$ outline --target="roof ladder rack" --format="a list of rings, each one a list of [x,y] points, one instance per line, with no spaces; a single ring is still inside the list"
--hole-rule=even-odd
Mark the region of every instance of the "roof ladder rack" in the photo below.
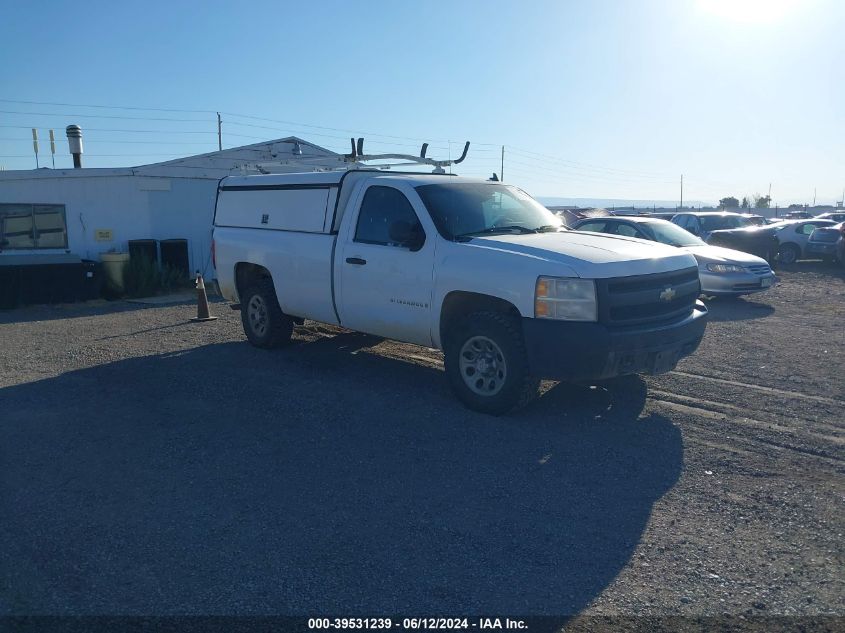
[[[446,174],[445,167],[458,164],[465,160],[470,146],[470,141],[466,142],[459,158],[447,160],[438,160],[427,157],[426,155],[429,144],[423,142],[419,156],[407,154],[380,154],[368,155],[363,152],[364,138],[359,136],[357,143],[355,138],[351,138],[351,153],[343,156],[344,161],[349,164],[349,168],[358,168],[362,162],[376,160],[403,160],[408,162],[398,164],[397,166],[413,164],[424,165],[429,165],[434,167],[433,173],[440,174]]]

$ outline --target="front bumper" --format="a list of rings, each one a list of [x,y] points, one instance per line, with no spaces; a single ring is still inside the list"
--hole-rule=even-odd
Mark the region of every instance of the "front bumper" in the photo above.
[[[673,323],[632,328],[610,328],[600,323],[589,323],[523,318],[523,331],[531,373],[540,378],[563,380],[593,380],[638,373],[657,374],[671,371],[680,359],[693,353],[700,343],[706,327],[707,308],[698,300],[691,315]]]
[[[700,270],[701,293],[705,295],[744,295],[767,290],[775,284],[776,278],[774,273],[770,272],[764,275],[758,275],[750,272],[720,273],[712,273],[704,270]]]

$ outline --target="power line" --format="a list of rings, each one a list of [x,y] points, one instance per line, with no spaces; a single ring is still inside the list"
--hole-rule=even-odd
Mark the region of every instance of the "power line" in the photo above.
[[[86,153],[85,156],[94,157],[134,157],[138,158],[145,157],[161,157],[168,156],[178,158],[184,156],[181,154],[175,154],[171,153],[167,154],[90,154]],[[0,155],[0,158],[32,158],[31,153],[26,155]]]
[[[299,127],[317,129],[373,136],[418,142],[429,142],[448,143],[452,141],[444,139],[435,139],[394,135],[318,125],[230,112],[220,111],[220,114],[240,118],[281,124]],[[62,102],[52,102],[6,99],[0,99],[0,102],[30,105],[44,105],[60,107],[78,107],[116,110],[209,114],[218,114],[213,110],[166,108],[150,108],[135,106],[115,106],[95,104],[78,104]],[[95,115],[89,114],[21,112],[15,111],[0,111],[9,114],[31,114],[37,116],[74,116],[92,118],[111,118],[133,120],[155,120],[205,122],[205,119],[186,119],[151,117],[123,117],[112,115]],[[498,147],[498,143],[474,143],[478,146]]]
[[[125,143],[130,144],[143,144],[166,145],[216,145],[212,142],[170,141],[145,141],[126,139],[116,139],[112,140],[96,139],[87,138],[86,142],[95,142],[99,144],[121,144]],[[6,138],[0,138],[0,141],[15,142],[23,142],[30,143],[32,139]],[[67,139],[56,138],[53,142],[60,143],[68,143]]]
[[[571,160],[548,154],[508,145],[509,154],[516,154],[525,160],[544,164],[540,166],[521,163],[526,166],[555,173],[575,173],[578,177],[612,181],[653,180],[661,184],[675,177],[660,173],[614,168]],[[317,133],[309,130],[324,130],[391,139],[421,142],[423,138],[400,136],[310,124],[230,112],[220,112],[230,117],[274,123],[308,129],[308,135],[346,141],[347,137]],[[2,103],[67,107],[95,108],[105,110],[123,110],[141,112],[164,112],[198,114],[217,114],[212,110],[168,108],[152,108],[148,107],[17,100],[11,99],[0,99]],[[167,117],[140,117],[109,115],[7,111],[0,111],[6,114],[57,117],[71,117],[115,119],[122,120],[212,123],[210,119]],[[212,131],[182,130],[89,128],[85,131],[175,135],[200,134],[212,134]],[[492,157],[478,156],[478,154],[499,154],[501,143],[474,143],[470,161],[496,160],[500,164],[499,156]],[[283,132],[290,135],[294,130],[259,125],[238,121],[226,120],[227,125],[239,126]],[[697,188],[719,188],[734,189],[737,185],[697,179],[688,179],[692,184],[699,183]],[[270,140],[263,137],[225,131],[227,136],[262,141]],[[395,143],[376,139],[369,140],[372,144],[407,148],[408,143]],[[130,142],[156,145],[157,141],[110,141],[91,139],[101,143]],[[439,143],[448,143],[448,147],[441,145],[433,148],[446,151],[451,149],[451,141],[433,139]],[[1,128],[28,129],[33,126],[0,125]],[[548,161],[563,166],[557,170],[545,166]],[[182,144],[203,145],[212,143],[186,142]],[[163,141],[157,144],[181,144],[172,141]],[[508,164],[520,164],[509,159]]]
[[[259,117],[228,112],[222,112],[220,114],[253,120],[276,123],[300,127],[342,132],[387,138],[413,141],[421,143],[431,141],[441,143],[448,143],[451,141],[440,139],[426,139],[383,134],[349,129],[315,125],[282,120]],[[245,125],[250,126],[244,123],[230,122],[234,124]],[[254,125],[250,127],[262,127]],[[271,130],[277,128],[267,128]],[[335,137],[338,138],[347,138],[345,137]]]
[[[570,165],[575,168],[579,168],[617,173],[624,175],[659,178],[670,178],[670,175],[656,172],[637,171],[631,170],[613,168],[597,165],[564,159],[559,157],[543,154],[509,146],[510,150],[518,154],[522,154],[524,158],[528,159],[537,160],[543,159]]]
[[[169,108],[147,108],[131,106],[110,106],[102,105],[80,104],[18,100],[6,99],[0,99],[0,102],[33,105],[43,105],[67,107],[80,107],[105,109],[144,111],[178,112],[185,113],[194,113],[213,114],[215,111],[205,110],[175,109]]]
[[[161,121],[188,122],[209,123],[209,120],[199,119],[171,118],[157,117],[139,117],[108,115],[100,115],[73,113],[52,113],[12,111],[0,110],[0,113],[5,114],[36,116],[63,117],[88,118],[102,118],[126,120]]]
[[[85,132],[92,131],[117,132],[134,133],[150,133],[173,134],[212,134],[208,131],[200,131],[194,130],[190,131],[178,130],[151,130],[125,129],[103,128],[85,128]],[[38,127],[40,126],[24,125],[0,125],[0,128],[19,129],[30,129],[33,127]],[[256,138],[265,138],[263,137],[253,137]]]

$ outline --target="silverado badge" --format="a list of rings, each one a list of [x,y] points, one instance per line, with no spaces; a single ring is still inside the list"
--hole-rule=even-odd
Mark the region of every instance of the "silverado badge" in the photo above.
[[[676,294],[675,290],[671,287],[667,287],[659,294],[659,298],[663,301],[669,302],[674,298]]]

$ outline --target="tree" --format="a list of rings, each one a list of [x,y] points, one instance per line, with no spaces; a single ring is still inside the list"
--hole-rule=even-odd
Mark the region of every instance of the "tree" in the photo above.
[[[749,201],[747,197],[743,197],[741,204],[741,208],[747,209],[750,206]]]
[[[769,208],[771,203],[771,196],[768,195],[764,196],[755,195],[754,204],[755,208]]]
[[[736,197],[731,196],[720,199],[719,204],[720,208],[736,208],[740,206],[739,200]]]

